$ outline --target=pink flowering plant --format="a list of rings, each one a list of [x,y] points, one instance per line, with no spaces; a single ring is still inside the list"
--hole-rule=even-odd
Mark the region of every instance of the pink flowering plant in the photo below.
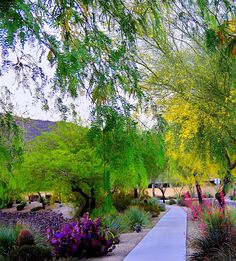
[[[49,242],[52,248],[52,256],[59,258],[66,257],[76,257],[80,258],[81,257],[100,256],[105,254],[113,250],[113,235],[106,227],[102,226],[100,219],[91,220],[88,214],[85,214],[81,220],[76,222],[69,222],[63,225],[60,229],[56,231],[51,228],[47,228],[47,233]]]
[[[188,195],[185,198],[185,203],[189,210],[189,218],[192,222],[196,222],[197,226],[196,234],[191,238],[191,247],[195,250],[194,253],[189,256],[189,260],[195,260],[193,261],[202,260],[211,260],[218,261],[235,260],[236,256],[236,213],[235,209],[227,208],[225,204],[223,204],[224,208],[216,202],[212,202],[208,200],[203,200],[202,204],[195,203]],[[224,201],[224,195],[221,200]]]

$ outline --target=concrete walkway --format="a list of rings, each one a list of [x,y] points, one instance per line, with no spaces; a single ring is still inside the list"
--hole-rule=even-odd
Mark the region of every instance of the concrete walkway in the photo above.
[[[139,243],[126,257],[123,261],[153,261],[151,260],[160,261],[186,261],[186,235],[187,219],[187,215],[185,211],[181,208],[177,206],[170,206],[170,209],[161,219],[155,226]]]

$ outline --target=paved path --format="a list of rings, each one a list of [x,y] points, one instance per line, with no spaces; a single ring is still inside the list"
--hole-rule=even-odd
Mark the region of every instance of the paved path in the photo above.
[[[149,233],[139,243],[126,257],[123,261],[153,261],[151,260],[160,261],[186,261],[186,237],[187,217],[186,212],[181,208],[177,206],[170,206],[170,209],[161,219]]]
[[[227,205],[229,206],[236,207],[236,201],[227,199],[226,202]]]

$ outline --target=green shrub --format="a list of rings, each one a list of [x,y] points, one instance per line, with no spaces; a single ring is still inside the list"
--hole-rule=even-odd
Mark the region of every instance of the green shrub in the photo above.
[[[204,198],[214,198],[214,196],[209,192],[204,192],[203,195]]]
[[[160,210],[158,205],[155,206],[151,204],[146,203],[148,204],[144,204],[140,205],[146,212],[150,213],[152,217],[158,217],[160,213]]]
[[[186,206],[185,201],[185,197],[183,195],[178,199],[177,200],[177,205],[182,206]]]
[[[16,246],[16,243],[19,232],[19,229],[16,227],[7,227],[4,226],[0,227],[0,255],[5,256]]]
[[[52,260],[51,253],[51,249],[46,247],[39,246],[33,245],[24,245],[23,247],[17,248],[11,252],[10,259],[12,261],[47,261]]]
[[[160,204],[158,203],[160,202],[158,198],[152,197],[152,199],[151,197],[149,201],[150,203],[151,204],[155,206]]]
[[[12,208],[13,206],[13,201],[11,201],[6,204],[6,208]]]
[[[234,196],[230,196],[230,199],[236,201],[236,195],[232,195]]]
[[[145,190],[140,190],[139,195],[139,199],[140,201],[147,200],[147,201],[151,199],[151,198],[147,191],[144,189]]]
[[[39,207],[35,207],[30,210],[30,212],[35,212],[40,210],[43,209],[41,206],[37,206]]]
[[[172,199],[170,199],[167,203],[168,205],[172,205],[176,204],[176,200]]]
[[[113,195],[113,204],[115,208],[119,211],[125,211],[130,205],[133,198],[133,196],[129,194],[125,194],[124,192],[119,192],[121,193],[117,193]]]
[[[133,205],[139,206],[140,207],[144,209],[145,211],[150,213],[152,217],[156,217],[159,216],[160,212],[160,209],[158,203],[158,199],[152,198],[148,199],[143,199],[145,200],[138,199],[132,200]]]
[[[166,211],[166,207],[165,203],[159,202],[158,205],[161,212],[162,212]]]
[[[92,218],[90,219],[99,218],[103,219],[106,218],[108,216],[113,216],[118,215],[118,213],[116,209],[117,208],[112,207],[110,211],[108,212],[110,213],[105,213],[103,209],[101,208],[97,208],[93,209],[93,210],[90,216]]]
[[[134,206],[129,208],[125,211],[124,216],[126,223],[127,223],[130,230],[134,231],[136,226],[139,225],[143,228],[149,226],[151,222],[149,214],[139,207]]]

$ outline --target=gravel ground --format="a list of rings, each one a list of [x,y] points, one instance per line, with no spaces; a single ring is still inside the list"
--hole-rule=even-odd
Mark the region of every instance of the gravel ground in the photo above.
[[[195,237],[194,235],[197,233],[198,227],[198,223],[195,221],[190,220],[189,216],[188,215],[187,224],[187,260],[190,260],[188,259],[189,255],[191,255],[194,251],[194,250],[191,246],[191,239]]]

